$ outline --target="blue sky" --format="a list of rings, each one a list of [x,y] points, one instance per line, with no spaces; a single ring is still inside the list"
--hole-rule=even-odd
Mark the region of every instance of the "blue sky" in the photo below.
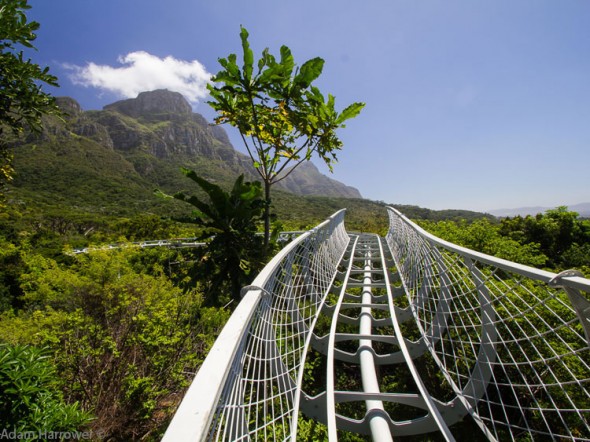
[[[339,133],[344,145],[331,177],[358,188],[364,197],[390,203],[413,204],[434,209],[457,208],[483,211],[509,207],[570,205],[590,201],[590,1],[584,0],[440,0],[314,0],[283,1],[277,0],[168,0],[30,0],[29,17],[41,23],[32,60],[48,67],[60,80],[60,89],[51,92],[76,98],[85,110],[96,109],[137,92],[137,87],[168,87],[189,95],[194,109],[211,121],[214,115],[202,90],[208,75],[219,70],[217,58],[240,52],[239,27],[247,27],[256,56],[267,46],[275,54],[283,43],[291,48],[298,64],[319,55],[327,62],[318,83],[323,92],[333,94],[340,109],[355,101],[366,101],[366,108]],[[236,149],[243,150],[235,133],[230,133]]]

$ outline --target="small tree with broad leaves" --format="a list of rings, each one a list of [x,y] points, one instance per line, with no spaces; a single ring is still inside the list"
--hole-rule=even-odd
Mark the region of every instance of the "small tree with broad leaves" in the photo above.
[[[193,195],[188,195],[181,191],[170,196],[157,189],[157,195],[167,198],[174,198],[194,206],[190,216],[174,219],[195,224],[203,228],[199,239],[210,239],[207,249],[206,258],[201,265],[209,285],[207,292],[207,303],[219,306],[221,292],[228,283],[233,300],[240,302],[240,288],[251,282],[254,276],[262,267],[266,258],[260,237],[256,235],[256,227],[263,212],[264,201],[260,182],[245,182],[243,174],[237,178],[230,192],[225,191],[219,186],[197,175],[194,171],[183,168],[182,172],[199,186],[208,195],[205,200]]]
[[[238,129],[255,168],[264,183],[264,196],[266,204],[264,214],[264,245],[268,247],[270,235],[270,194],[271,186],[284,179],[301,163],[311,159],[314,153],[332,170],[332,164],[337,160],[336,151],[340,150],[343,144],[336,134],[336,129],[345,127],[344,122],[358,115],[365,103],[355,102],[340,112],[335,110],[335,97],[329,94],[327,99],[313,83],[322,73],[324,60],[318,57],[308,60],[297,68],[290,49],[285,46],[281,46],[279,61],[265,49],[256,64],[248,40],[249,33],[241,26],[241,38],[243,53],[243,64],[239,67],[235,53],[219,60],[223,69],[212,78],[213,84],[208,85],[211,98],[210,105],[219,113],[214,122],[218,124],[228,123]]]

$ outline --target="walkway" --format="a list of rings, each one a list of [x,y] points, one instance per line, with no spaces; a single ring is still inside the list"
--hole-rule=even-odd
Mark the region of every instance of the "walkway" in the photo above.
[[[302,235],[281,250],[244,292],[243,298],[195,378],[164,437],[165,442],[209,440],[299,440],[314,420],[325,425],[317,437],[335,441],[352,432],[368,440],[385,441],[404,436],[438,433],[438,439],[504,441],[522,439],[590,441],[590,281],[571,271],[557,275],[474,252],[433,237],[390,207],[390,229],[385,238],[368,234],[349,234],[344,227],[344,210]]]

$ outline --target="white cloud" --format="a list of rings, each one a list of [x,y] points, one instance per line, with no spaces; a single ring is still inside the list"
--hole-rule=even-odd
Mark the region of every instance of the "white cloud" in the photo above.
[[[98,65],[91,62],[84,66],[69,65],[65,67],[73,71],[70,77],[73,83],[87,87],[92,87],[111,92],[126,98],[134,98],[141,92],[164,88],[181,93],[191,104],[195,104],[208,95],[206,86],[212,76],[198,60],[186,61],[169,56],[162,59],[143,51],[138,51],[119,57],[118,62],[123,66],[115,67],[104,65]]]

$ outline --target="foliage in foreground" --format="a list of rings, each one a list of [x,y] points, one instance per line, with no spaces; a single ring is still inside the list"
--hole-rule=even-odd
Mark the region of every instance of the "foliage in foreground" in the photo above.
[[[0,428],[9,430],[21,434],[28,430],[37,434],[51,432],[70,432],[81,431],[91,418],[89,414],[81,410],[78,403],[68,404],[64,401],[62,392],[59,388],[59,378],[54,366],[50,362],[48,352],[26,345],[14,345],[0,344]]]
[[[27,344],[49,348],[60,376],[60,386],[68,403],[78,403],[96,417],[89,426],[93,431],[118,440],[135,440],[152,437],[156,438],[167,424],[170,414],[181,398],[184,390],[229,315],[226,310],[202,307],[202,295],[198,289],[182,290],[167,276],[158,251],[141,251],[128,248],[78,256],[70,266],[61,266],[53,260],[31,253],[22,253],[26,272],[20,277],[23,290],[22,309],[5,311],[0,318],[0,341],[15,344]]]
[[[49,69],[41,67],[25,57],[23,48],[34,49],[32,43],[36,38],[35,31],[40,27],[36,21],[27,22],[26,12],[30,7],[25,0],[1,0],[0,6],[0,138],[4,135],[5,129],[14,133],[20,133],[26,128],[38,131],[41,129],[41,117],[46,114],[59,114],[54,97],[42,90],[42,83],[57,87],[57,78],[49,73]],[[2,185],[11,180],[13,172],[11,164],[11,155],[4,143],[4,139],[0,139],[0,184]]]

